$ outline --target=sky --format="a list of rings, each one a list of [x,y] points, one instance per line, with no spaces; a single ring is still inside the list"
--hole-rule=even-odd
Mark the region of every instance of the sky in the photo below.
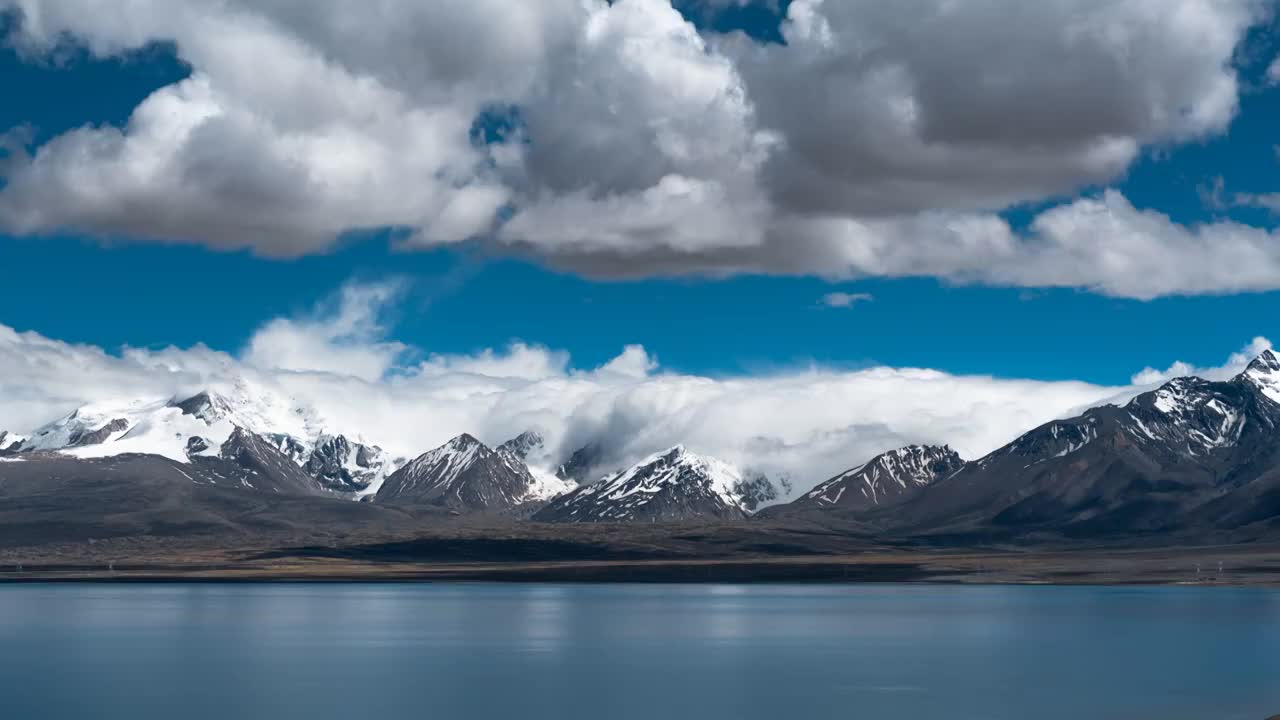
[[[539,397],[552,412],[541,420],[567,446],[649,422],[668,429],[618,443],[631,455],[689,434],[697,408],[680,382],[791,402],[783,416],[729,433],[702,431],[706,451],[762,462],[781,438],[794,455],[826,458],[804,473],[821,473],[895,442],[951,442],[977,454],[1028,426],[1182,370],[1237,367],[1240,352],[1264,347],[1279,305],[1280,48],[1273,42],[1277,4],[1269,0],[1079,0],[882,3],[877,0],[537,0],[386,0],[370,10],[335,2],[140,0],[106,15],[90,0],[0,0],[0,149],[0,319],[11,367],[0,367],[0,426],[26,430],[82,403],[142,387],[154,392],[249,372],[272,384],[304,378],[320,397],[354,378],[373,394],[432,376],[436,419],[419,439],[379,428],[408,452],[461,431],[501,433],[514,428],[501,401],[552,378],[588,381],[610,411]],[[977,391],[918,403],[950,403],[945,422],[919,423],[871,398],[906,391],[874,376],[904,377],[915,369],[989,388],[990,398],[1027,381],[1043,391],[995,412]],[[839,412],[797,400],[817,375],[852,384]],[[622,387],[656,393],[651,407],[617,424]],[[182,354],[172,377],[149,384],[131,375]],[[64,374],[81,351],[96,359],[78,383]],[[483,414],[443,407],[483,391]],[[390,409],[364,421],[399,427],[410,417]],[[67,356],[34,368],[32,343]],[[617,359],[637,358],[640,374],[604,372]],[[191,357],[218,356],[217,372]]]

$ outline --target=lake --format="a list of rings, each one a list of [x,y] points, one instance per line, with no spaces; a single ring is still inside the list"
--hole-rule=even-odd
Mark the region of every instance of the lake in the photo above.
[[[715,719],[796,718],[1038,720],[1160,718],[1164,720],[1261,720],[1280,711],[1280,591],[1226,588],[1092,588],[1070,587],[361,584],[0,585],[0,717],[89,719],[218,718],[398,719],[403,718],[682,718]]]

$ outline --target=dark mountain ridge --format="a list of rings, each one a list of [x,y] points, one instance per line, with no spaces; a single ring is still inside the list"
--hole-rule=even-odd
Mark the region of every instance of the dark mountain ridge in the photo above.
[[[1238,376],[1223,382],[1190,377],[1175,379],[1124,404],[1096,407],[1077,417],[1045,423],[977,461],[966,463],[889,506],[846,507],[850,515],[888,535],[985,533],[1012,536],[1051,533],[1076,538],[1233,530],[1277,516],[1280,501],[1280,408],[1274,389],[1280,376],[1280,361],[1268,350]],[[812,493],[792,504],[792,512],[815,508]]]
[[[460,512],[510,512],[530,502],[537,482],[528,469],[509,448],[499,451],[493,450],[468,433],[454,438],[444,445],[420,456],[388,477],[373,499],[375,503],[402,505],[434,505]]]
[[[947,446],[913,446],[884,453],[821,484],[789,504],[769,507],[758,514],[768,524],[817,524],[822,530],[881,541],[945,543],[1160,540],[1201,541],[1275,536],[1280,529],[1280,358],[1268,350],[1230,380],[1176,378],[1121,405],[1102,406],[1039,426],[981,458],[967,463]],[[378,506],[425,509],[424,518],[454,514],[495,515],[554,523],[742,522],[761,504],[777,499],[777,488],[765,479],[677,446],[577,489],[529,467],[524,459],[545,449],[537,433],[525,433],[493,449],[465,433],[408,463],[388,477],[371,501]],[[57,524],[55,509],[82,520],[95,512],[107,517],[118,511],[105,488],[115,482],[121,499],[134,498],[157,477],[251,495],[258,506],[290,498],[351,499],[375,465],[374,449],[338,436],[322,436],[306,447],[288,437],[258,434],[237,426],[225,443],[191,434],[184,462],[144,454],[81,460],[50,450],[16,449],[12,437],[0,435],[0,481],[17,507],[30,508],[41,522]],[[86,415],[92,422],[64,424],[66,447],[78,452],[101,425],[109,443],[137,431],[102,419],[115,415]],[[235,410],[216,396],[200,395],[178,404],[185,414],[227,417]],[[588,446],[569,465],[590,466],[594,452]],[[153,519],[166,517],[172,506],[162,505]],[[78,478],[76,484],[57,481],[63,475]],[[54,503],[53,487],[66,494]],[[30,484],[45,477],[47,488]],[[129,505],[133,518],[144,511]]]

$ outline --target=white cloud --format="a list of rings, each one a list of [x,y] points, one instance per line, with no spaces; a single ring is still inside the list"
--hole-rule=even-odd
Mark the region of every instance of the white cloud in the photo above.
[[[23,432],[90,402],[142,396],[181,396],[238,382],[285,395],[315,409],[331,430],[362,436],[406,456],[422,452],[465,430],[495,444],[531,427],[544,431],[561,459],[586,442],[602,441],[612,462],[621,464],[676,443],[760,470],[789,473],[801,489],[887,449],[911,443],[950,443],[966,457],[977,457],[1037,425],[1107,399],[1121,397],[1184,367],[1176,366],[1164,374],[1148,369],[1134,377],[1134,387],[1106,387],[1080,382],[1052,382],[957,375],[926,369],[879,367],[848,371],[817,367],[772,374],[717,378],[663,371],[644,347],[631,346],[600,368],[574,369],[566,353],[524,343],[468,355],[428,355],[385,340],[368,319],[381,316],[381,303],[395,296],[385,285],[346,287],[335,301],[302,318],[275,320],[264,325],[240,357],[204,348],[128,349],[116,354],[0,327],[0,427]],[[1270,343],[1260,338],[1220,368],[1204,371],[1215,377],[1232,372]],[[299,340],[305,349],[305,366],[296,353],[279,351],[284,339]]]
[[[1201,295],[1280,289],[1280,233],[1226,220],[1187,227],[1160,213],[1136,208],[1118,191],[1107,191],[1097,197],[1084,198],[1048,209],[1034,218],[1026,235],[1016,233],[1003,218],[987,214],[927,213],[907,219],[865,221],[845,218],[795,221],[785,229],[793,247],[776,259],[777,265],[798,272],[816,272],[833,278],[934,276],[954,282],[1020,287],[1077,287],[1116,297],[1147,299],[1171,295]]]
[[[337,0],[136,0],[103,13],[95,0],[0,0],[25,15],[16,44],[32,57],[48,54],[72,37],[103,57],[158,42],[172,42],[193,75],[144,99],[124,128],[86,126],[9,157],[0,198],[0,223],[11,232],[41,234],[69,230],[117,238],[238,248],[281,257],[326,251],[345,230],[387,227],[407,229],[407,246],[432,246],[478,238],[496,252],[518,252],[566,268],[598,276],[754,272],[838,277],[928,275],[959,282],[1076,287],[1126,297],[1253,291],[1280,287],[1272,233],[1229,222],[1188,229],[1116,196],[1072,201],[1043,213],[1029,236],[1014,234],[994,212],[1023,201],[1041,201],[1119,178],[1143,149],[1195,141],[1223,132],[1237,111],[1239,87],[1232,60],[1248,29],[1267,14],[1260,0],[1048,0],[1033,2],[925,0],[907,5],[876,0],[796,0],[788,6],[784,45],[699,33],[665,0],[438,0],[385,0],[376,11]],[[476,117],[491,107],[512,108],[520,121],[506,142],[485,146],[471,137]]]
[[[1234,196],[1234,203],[1239,206],[1245,206],[1262,208],[1274,213],[1280,213],[1280,193],[1239,193]]]
[[[426,375],[441,377],[468,375],[506,380],[523,380],[534,381],[563,376],[568,368],[569,355],[562,351],[553,351],[543,347],[516,342],[507,347],[503,352],[485,349],[473,355],[432,355],[429,360],[416,368],[416,372]]]
[[[1213,367],[1198,367],[1183,361],[1176,361],[1163,371],[1148,366],[1131,377],[1131,381],[1134,386],[1147,387],[1160,384],[1173,378],[1193,375],[1216,381],[1227,380],[1243,371],[1251,361],[1264,351],[1272,348],[1272,342],[1264,337],[1256,337],[1238,352],[1231,354],[1224,365]]]
[[[874,296],[869,293],[860,293],[832,292],[823,296],[820,300],[820,304],[833,308],[849,308],[858,303],[874,301]]]
[[[1256,0],[1048,0],[1029,2],[924,0],[907,5],[873,0],[797,0],[789,6],[785,45],[758,45],[736,37],[724,51],[736,60],[763,125],[781,132],[789,150],[771,161],[767,181],[777,202],[794,213],[875,216],[931,210],[987,210],[1070,192],[1085,184],[1106,183],[1124,171],[1143,146],[1191,139],[1224,131],[1237,109],[1238,83],[1231,59],[1246,30],[1264,15]]]
[[[392,281],[378,284],[352,285],[345,286],[327,312],[303,319],[277,318],[265,324],[254,334],[243,354],[243,360],[247,365],[278,371],[319,372],[349,376],[376,382],[393,368],[409,348],[401,343],[382,341],[386,330],[379,321],[379,315],[400,293],[401,281]]]

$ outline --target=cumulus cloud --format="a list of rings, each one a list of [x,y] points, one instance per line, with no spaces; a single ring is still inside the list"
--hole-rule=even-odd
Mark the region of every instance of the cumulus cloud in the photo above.
[[[136,397],[183,397],[207,388],[250,387],[314,409],[329,430],[362,437],[405,456],[421,453],[464,431],[495,444],[532,427],[545,433],[552,449],[548,461],[562,460],[582,445],[597,443],[605,453],[604,464],[620,466],[677,443],[753,469],[790,476],[801,490],[885,450],[911,443],[949,443],[968,458],[978,457],[1036,425],[1103,401],[1128,395],[1171,374],[1194,370],[1216,377],[1234,372],[1269,343],[1261,337],[1217,369],[1200,370],[1178,364],[1166,371],[1142,370],[1128,387],[956,375],[929,369],[874,367],[852,371],[815,367],[764,375],[709,377],[665,371],[644,347],[632,346],[598,368],[575,368],[568,353],[523,343],[467,355],[434,355],[390,342],[363,319],[382,317],[395,285],[352,285],[310,314],[266,322],[241,354],[228,354],[201,346],[155,350],[127,348],[118,353],[0,328],[0,427],[24,432],[89,402]],[[301,341],[306,358],[280,350],[282,338]]]
[[[980,0],[961,3],[933,0],[905,5],[874,0],[795,0],[783,28],[786,46],[754,44],[736,35],[725,51],[736,59],[765,126],[781,130],[790,151],[773,158],[768,181],[776,198],[788,209],[844,215],[880,215],[939,209],[990,209],[1071,191],[1083,184],[1105,183],[1124,170],[1144,145],[1180,141],[1222,131],[1236,112],[1238,83],[1230,61],[1246,29],[1262,17],[1260,4],[1251,0],[1143,0],[1105,1],[1055,0],[1027,3]]]
[[[820,299],[820,304],[833,308],[849,308],[858,303],[866,302],[870,302],[874,300],[874,295],[866,293],[832,292],[825,295]]]
[[[31,58],[46,55],[74,40],[102,57],[169,42],[192,75],[145,98],[123,128],[87,125],[35,146],[10,147],[0,192],[0,224],[10,232],[39,234],[63,231],[290,256],[327,251],[345,230],[395,227],[412,247],[468,241],[595,276],[755,273],[812,274],[830,277],[930,275],[954,281],[1026,286],[1071,286],[1124,297],[1251,291],[1279,287],[1274,234],[1229,222],[1190,228],[1130,205],[1117,194],[1068,202],[1041,215],[1030,234],[1015,233],[994,213],[1016,203],[1052,198],[1119,178],[1143,149],[1194,141],[1223,132],[1237,111],[1239,85],[1232,59],[1246,34],[1268,11],[1261,0],[1074,0],[887,3],[879,0],[796,0],[788,5],[781,44],[699,31],[665,0],[439,0],[384,0],[373,10],[341,1],[138,0],[102,13],[96,0],[0,0],[22,17],[12,42]],[[498,111],[510,127],[485,141],[477,130]]]
[[[1214,367],[1199,367],[1183,361],[1176,361],[1163,371],[1148,366],[1132,376],[1131,383],[1138,387],[1147,387],[1160,384],[1173,378],[1192,375],[1215,381],[1227,380],[1243,371],[1253,359],[1263,352],[1272,348],[1271,340],[1261,336],[1255,338],[1238,352],[1231,354],[1223,365]]]
[[[1107,191],[1096,197],[1088,197],[1051,208],[1035,217],[1026,233],[1018,233],[1004,219],[986,214],[926,213],[907,220],[862,221],[848,218],[798,221],[789,226],[792,239],[808,248],[807,256],[821,260],[815,265],[830,277],[890,276],[934,276],[958,283],[977,283],[1021,287],[1079,287],[1110,296],[1144,299],[1170,295],[1220,294],[1280,289],[1280,236],[1277,232],[1230,221],[1185,226],[1158,212],[1136,208],[1118,191]]]
[[[347,285],[329,305],[311,317],[274,319],[256,330],[242,356],[247,365],[279,371],[320,372],[354,377],[369,381],[378,381],[407,353],[408,347],[400,343],[382,340],[386,331],[378,315],[399,295],[402,285],[399,280],[375,284]]]

